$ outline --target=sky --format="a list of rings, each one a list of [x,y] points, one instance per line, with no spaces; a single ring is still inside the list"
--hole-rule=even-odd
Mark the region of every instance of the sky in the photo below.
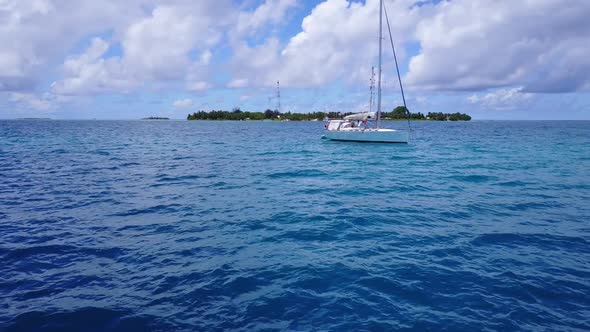
[[[379,1],[315,0],[102,0],[0,0],[0,118],[45,117],[59,119],[137,119],[149,116],[164,116],[180,120],[195,111],[240,108],[246,111],[262,111],[276,108],[276,81],[281,84],[281,112],[341,111],[345,112],[366,111],[368,103],[371,66],[377,66]],[[590,119],[590,0],[385,0],[409,108],[413,112],[465,112],[477,119]],[[388,34],[384,31],[383,106],[386,111],[402,103]]]

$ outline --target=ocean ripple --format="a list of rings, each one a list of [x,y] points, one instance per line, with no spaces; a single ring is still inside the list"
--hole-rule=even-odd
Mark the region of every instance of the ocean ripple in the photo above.
[[[508,331],[513,330],[590,331],[590,205],[590,122],[522,122],[416,123],[410,145],[350,144],[321,140],[322,123],[79,121],[0,121],[0,314],[0,331],[244,331],[299,330]]]

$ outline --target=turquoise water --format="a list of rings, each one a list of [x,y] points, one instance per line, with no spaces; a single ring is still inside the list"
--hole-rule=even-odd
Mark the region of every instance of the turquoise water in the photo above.
[[[323,123],[199,122],[171,121],[0,121],[0,329],[5,331],[338,330],[476,331],[481,330],[590,330],[590,122],[520,122],[414,123],[411,145],[332,142],[320,139]]]

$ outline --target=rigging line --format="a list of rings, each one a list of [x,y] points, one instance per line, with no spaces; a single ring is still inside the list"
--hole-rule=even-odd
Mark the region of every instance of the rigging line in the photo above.
[[[382,27],[383,0],[380,0],[379,5],[380,5],[379,12],[379,60],[378,73],[377,108],[377,128],[380,128],[381,122],[381,117],[382,95],[382,38],[383,40],[382,32],[383,28]]]
[[[410,119],[410,113],[408,108],[407,107],[400,73],[396,54],[392,36],[390,25],[386,8],[385,4],[383,4],[383,7],[387,24],[391,44],[396,67],[397,74],[403,101],[406,112],[408,126],[411,130]]]

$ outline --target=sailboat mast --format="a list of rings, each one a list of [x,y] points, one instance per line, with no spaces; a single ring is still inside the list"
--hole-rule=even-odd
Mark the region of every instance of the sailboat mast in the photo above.
[[[277,110],[280,114],[281,109],[280,92],[280,85],[278,80],[277,83],[277,94],[278,106]]]
[[[381,113],[382,93],[381,88],[382,66],[382,27],[383,5],[383,0],[380,0],[379,17],[379,50],[378,73],[378,91],[377,114],[377,128],[380,128],[381,117]]]
[[[375,80],[375,69],[373,65],[372,67],[372,72],[370,82],[370,95],[369,108],[369,112],[372,112],[374,100],[374,96]]]

